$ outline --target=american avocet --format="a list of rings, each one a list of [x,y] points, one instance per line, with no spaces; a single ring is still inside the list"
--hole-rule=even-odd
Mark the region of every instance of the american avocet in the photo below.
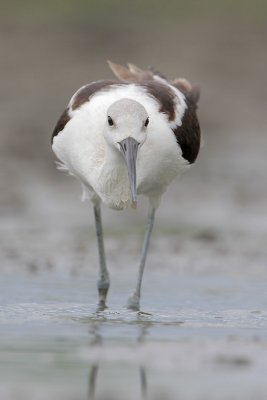
[[[61,116],[53,132],[52,139],[52,149],[60,161],[60,167],[76,177],[81,182],[83,189],[83,197],[90,199],[93,204],[99,253],[100,269],[98,284],[99,298],[99,306],[105,307],[110,282],[105,255],[100,207],[101,202],[113,209],[122,210],[130,206],[135,208],[137,204],[137,195],[145,195],[149,201],[148,221],[143,246],[136,289],[128,302],[128,308],[139,310],[142,278],[156,210],[167,187],[174,178],[196,161],[200,145],[200,130],[196,113],[199,91],[198,86],[192,86],[186,79],[176,79],[171,82],[154,70],[145,71],[132,64],[128,64],[128,68],[109,62],[110,67],[119,80],[104,80],[93,82],[82,87],[73,95],[66,109]]]

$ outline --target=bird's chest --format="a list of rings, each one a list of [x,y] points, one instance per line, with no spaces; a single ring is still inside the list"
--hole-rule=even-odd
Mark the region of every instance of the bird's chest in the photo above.
[[[137,171],[138,193],[147,195],[148,196],[159,195],[163,193],[174,178],[186,169],[188,168],[188,164],[182,157],[178,150],[176,143],[172,146],[166,146],[166,142],[162,144],[153,146],[154,145],[144,147],[143,155],[141,153],[137,167]]]
[[[97,180],[95,189],[101,198],[104,203],[111,208],[120,210],[125,208],[129,206],[130,202],[130,190],[126,165],[121,164],[117,165],[109,165],[107,162],[102,168],[100,172]]]

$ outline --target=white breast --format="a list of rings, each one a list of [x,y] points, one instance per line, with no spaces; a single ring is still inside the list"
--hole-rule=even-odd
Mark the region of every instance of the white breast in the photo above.
[[[71,119],[66,125],[62,132],[55,137],[53,143],[53,150],[69,172],[78,178],[86,188],[90,197],[97,195],[101,200],[111,208],[122,209],[130,205],[130,193],[126,165],[120,157],[108,167],[106,162],[107,156],[105,140],[102,133],[106,119],[106,112],[110,105],[120,99],[126,97],[140,102],[146,109],[150,118],[150,122],[147,131],[148,138],[139,151],[137,162],[137,190],[139,194],[143,194],[149,197],[159,197],[165,190],[167,185],[183,170],[188,167],[188,163],[182,158],[181,151],[165,115],[158,112],[158,103],[140,88],[134,85],[120,86],[109,91],[103,91],[95,94],[91,100],[82,105],[79,109],[70,112]]]

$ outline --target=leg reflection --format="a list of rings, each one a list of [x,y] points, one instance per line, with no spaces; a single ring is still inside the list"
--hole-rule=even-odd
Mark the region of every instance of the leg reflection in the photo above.
[[[99,367],[99,363],[94,363],[91,368],[89,372],[89,377],[88,381],[89,385],[88,394],[88,400],[94,400],[96,395],[97,376],[98,374]],[[94,346],[98,346],[102,344],[103,340],[102,336],[100,332],[100,327],[98,323],[93,323],[95,324],[92,324],[90,332],[92,336],[92,339],[90,345],[94,347]]]
[[[88,400],[93,400],[95,399],[95,395],[96,387],[97,377],[99,366],[99,364],[96,364],[92,365],[89,375],[89,393]]]
[[[140,377],[141,393],[141,399],[144,400],[147,398],[147,376],[145,367],[142,365],[140,365],[139,370]],[[151,324],[148,322],[143,322],[145,323],[140,323],[138,327],[139,329],[137,340],[138,343],[143,343],[145,340],[146,335],[148,334],[148,330]]]
[[[88,383],[89,387],[88,388],[88,400],[96,400],[96,396],[97,384],[99,387],[98,380],[98,374],[100,369],[99,362],[95,362],[91,367],[89,372]],[[145,366],[141,364],[138,368],[139,372],[140,391],[141,395],[140,400],[144,400],[147,399],[148,391],[147,379],[147,375]],[[91,346],[101,346],[104,340],[100,332],[101,323],[97,323],[92,326],[91,332],[92,336]],[[149,325],[146,321],[146,323],[138,323],[138,329],[137,342],[140,343],[144,342],[146,336],[148,332]]]
[[[147,378],[146,371],[144,366],[140,366],[139,369],[140,375],[141,391],[142,399],[146,400],[145,399],[147,398]]]

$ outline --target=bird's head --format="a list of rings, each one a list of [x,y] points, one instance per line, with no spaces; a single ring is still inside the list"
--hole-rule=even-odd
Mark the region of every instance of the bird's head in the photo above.
[[[147,127],[149,123],[149,117],[145,108],[138,102],[134,100],[126,98],[123,98],[113,103],[107,110],[106,121],[104,132],[104,136],[106,140],[110,145],[115,147],[122,155],[127,165],[130,188],[131,189],[132,203],[133,207],[136,207],[137,200],[136,177],[136,162],[138,150],[143,144],[147,137]]]

